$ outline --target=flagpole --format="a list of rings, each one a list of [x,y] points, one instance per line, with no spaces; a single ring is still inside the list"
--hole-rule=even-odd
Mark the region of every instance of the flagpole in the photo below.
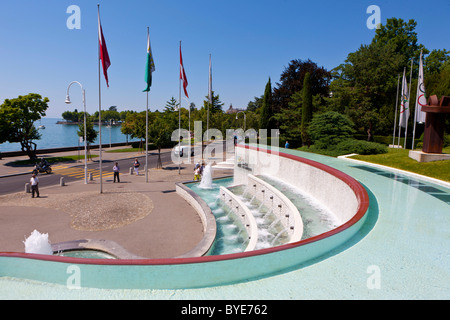
[[[209,102],[207,112],[207,141],[209,141],[209,116],[210,108],[212,105],[212,80],[211,67],[212,69],[211,62],[211,53],[209,56],[209,81],[208,85],[209,89],[208,95],[209,99],[208,98]]]
[[[413,58],[411,58],[411,63],[410,76],[410,80],[408,96],[408,108],[410,111],[410,100],[411,86],[412,72],[413,62]],[[407,132],[408,126],[408,117],[407,116],[406,121],[405,135],[404,148],[406,149]],[[405,107],[405,111],[406,113],[406,109]],[[409,115],[409,113],[407,114]]]
[[[403,116],[404,110],[402,113],[402,106],[400,109],[399,119],[399,123],[398,140],[398,146],[400,147],[401,128],[402,127],[401,124],[402,120],[401,119]],[[404,67],[404,69],[402,81],[402,87],[401,98],[403,102],[403,85],[404,81],[403,81],[405,74],[406,67]]]
[[[101,131],[101,77],[100,60],[101,56],[100,51],[101,49],[99,40],[101,36],[99,33],[99,38],[97,39],[98,45],[98,53],[99,55],[98,60],[99,90],[99,162],[100,182],[100,193],[103,193],[102,182],[102,152]],[[98,5],[98,17],[99,15],[99,3]],[[100,33],[100,28],[99,31]]]
[[[179,86],[179,105],[178,109],[179,113],[179,129],[178,133],[179,141],[178,147],[179,145],[178,155],[179,159],[178,160],[178,174],[180,174],[181,153],[181,137],[180,139],[181,131],[181,72],[182,72],[181,68],[181,64],[180,63],[180,67]],[[179,43],[179,48],[180,54],[181,56],[181,39]]]
[[[414,150],[414,143],[415,137],[416,125],[418,110],[418,106],[417,102],[418,98],[418,94],[417,96],[418,91],[416,89],[416,101],[415,105],[414,120],[413,137],[412,144],[412,148],[410,149]],[[420,59],[422,59],[422,51],[421,49]],[[418,78],[418,86],[419,84],[420,78],[419,80]]]
[[[145,162],[146,160],[145,167],[145,171],[146,183],[148,183],[148,114],[149,96],[149,91],[147,91],[146,94],[146,155]],[[147,32],[148,38],[149,40],[149,27],[147,27]]]
[[[398,96],[399,86],[400,74],[398,74],[397,92],[396,98],[395,115],[394,125],[393,138],[393,148],[395,144],[395,140],[396,124],[397,118],[398,102]]]

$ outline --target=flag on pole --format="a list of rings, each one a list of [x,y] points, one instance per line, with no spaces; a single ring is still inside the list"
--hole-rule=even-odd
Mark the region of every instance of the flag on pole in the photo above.
[[[103,33],[101,24],[100,19],[99,8],[98,10],[98,26],[99,46],[99,58],[102,62],[102,65],[103,71],[107,85],[107,87],[109,87],[109,83],[107,71],[111,64],[106,44]]]
[[[424,123],[426,118],[426,113],[422,111],[421,112],[421,107],[427,105],[427,102],[425,94],[424,77],[423,68],[422,53],[421,51],[419,66],[419,70],[418,83],[416,97],[415,113],[416,117],[416,122],[423,123]]]
[[[147,82],[147,88],[142,92],[149,92],[152,84],[152,74],[155,70],[155,66],[151,49],[150,39],[149,32],[148,34],[147,53],[146,71],[145,78],[146,84]]]
[[[182,80],[183,84],[184,92],[186,97],[189,98],[187,91],[188,82],[186,76],[183,64],[182,54],[181,49],[181,43],[180,45],[180,79]]]
[[[402,127],[406,128],[407,126],[407,122],[409,118],[409,103],[408,96],[409,98],[408,91],[408,87],[406,78],[405,73],[405,69],[404,71],[402,83],[401,98],[400,117],[399,122],[399,126]]]

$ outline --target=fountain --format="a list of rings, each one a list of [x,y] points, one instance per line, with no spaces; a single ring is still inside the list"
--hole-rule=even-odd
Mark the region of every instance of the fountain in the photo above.
[[[53,255],[53,251],[48,239],[48,234],[43,234],[36,230],[35,229],[27,239],[23,242],[25,246],[25,253],[27,253]]]
[[[211,189],[213,188],[212,177],[212,169],[211,164],[209,164],[204,168],[201,181],[199,185],[199,188],[204,189]]]

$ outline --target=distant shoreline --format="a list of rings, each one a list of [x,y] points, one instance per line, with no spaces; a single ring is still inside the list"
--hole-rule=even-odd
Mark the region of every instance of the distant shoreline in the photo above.
[[[78,125],[84,122],[70,122],[62,120],[62,121],[60,120],[56,122],[56,124],[73,125]],[[123,123],[112,123],[111,126],[119,126]],[[110,124],[104,123],[102,121],[102,125],[108,126]],[[93,122],[94,125],[99,125],[98,120],[97,122]]]

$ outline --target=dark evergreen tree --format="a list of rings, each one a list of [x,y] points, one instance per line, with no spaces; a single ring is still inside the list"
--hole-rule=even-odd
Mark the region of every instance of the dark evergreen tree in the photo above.
[[[271,82],[270,77],[266,85],[264,94],[260,116],[260,121],[259,125],[261,129],[267,129],[269,134],[271,127],[271,117],[273,116],[272,105],[272,93]]]
[[[312,96],[311,85],[310,74],[309,72],[305,74],[303,85],[302,94],[302,111],[301,126],[301,130],[302,142],[303,146],[307,145],[309,147],[311,143],[308,134],[308,127],[310,122],[312,118]]]

